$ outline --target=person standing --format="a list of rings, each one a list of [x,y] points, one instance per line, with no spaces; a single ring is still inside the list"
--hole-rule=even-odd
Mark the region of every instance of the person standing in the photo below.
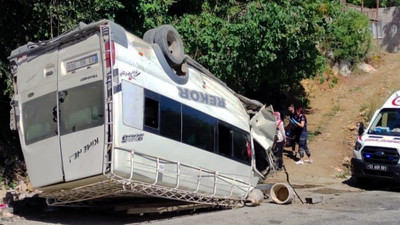
[[[307,119],[303,112],[303,110],[301,107],[296,110],[296,116],[298,116],[294,119],[291,119],[292,125],[293,123],[296,127],[295,132],[297,137],[296,141],[299,145],[299,148],[300,160],[296,162],[296,164],[301,165],[305,162],[309,163],[313,163],[313,161],[311,158],[311,154],[308,148],[307,143],[307,135],[308,137],[307,128]],[[304,153],[304,151],[307,155],[308,157],[309,158],[303,161]]]
[[[278,161],[278,166],[277,170],[279,171],[282,170],[283,162],[283,148],[286,138],[284,126],[279,112],[274,112],[274,114],[276,121],[277,132],[276,149],[275,156],[277,157]]]
[[[295,156],[296,156],[295,145],[296,136],[295,133],[296,128],[295,124],[293,124],[292,120],[295,120],[297,116],[296,115],[295,108],[293,104],[290,104],[288,108],[288,113],[290,118],[289,119],[290,123],[289,124],[289,128],[287,132],[287,136],[288,136],[290,140],[289,145],[291,147],[292,151],[292,155]]]

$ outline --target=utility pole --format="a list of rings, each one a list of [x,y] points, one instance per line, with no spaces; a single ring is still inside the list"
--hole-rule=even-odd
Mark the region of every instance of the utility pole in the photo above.
[[[376,23],[376,40],[378,46],[379,44],[379,31],[378,27],[379,23],[378,24],[379,18],[379,0],[377,0],[376,3],[376,21],[375,19]]]
[[[363,5],[363,0],[361,0],[361,11],[363,14],[364,3]]]

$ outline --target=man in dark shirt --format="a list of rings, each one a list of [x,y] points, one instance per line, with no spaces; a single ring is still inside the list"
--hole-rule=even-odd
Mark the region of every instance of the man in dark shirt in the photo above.
[[[303,108],[298,108],[296,111],[296,117],[293,121],[292,119],[291,122],[296,128],[295,129],[296,141],[299,145],[299,149],[300,159],[296,164],[300,165],[305,163],[304,162],[312,163],[313,161],[311,158],[311,154],[308,148],[307,143],[307,135],[308,137],[307,128],[307,119],[303,112]],[[305,152],[308,157],[308,159],[303,161],[304,153]]]
[[[289,125],[288,130],[286,134],[289,139],[290,140],[289,145],[292,149],[292,155],[295,156],[296,156],[295,146],[295,142],[296,136],[295,134],[296,126],[290,122]],[[288,113],[290,117],[290,121],[297,118],[296,117],[295,108],[293,104],[290,104],[288,108]]]

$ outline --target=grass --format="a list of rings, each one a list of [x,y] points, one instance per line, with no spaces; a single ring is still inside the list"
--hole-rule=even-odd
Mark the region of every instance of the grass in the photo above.
[[[346,178],[351,175],[351,172],[350,165],[344,165],[344,167],[343,171],[337,174],[336,173],[336,178],[344,179],[348,179]]]
[[[332,117],[336,115],[341,109],[339,105],[334,105],[336,106],[333,106],[330,113],[323,115],[326,117]]]
[[[313,141],[316,137],[320,135],[324,132],[326,128],[326,124],[324,123],[323,125],[319,125],[316,129],[317,130],[311,131],[311,129],[308,133],[308,141]],[[341,109],[339,105],[334,105],[336,106],[332,107],[331,112],[322,116],[324,117],[323,120],[324,120],[328,119],[336,115]],[[337,101],[338,103],[338,100]]]
[[[366,110],[368,107],[366,103],[363,103],[363,106],[362,104],[359,110],[359,112],[363,112],[366,111]]]
[[[308,139],[307,137],[308,141],[312,142],[310,141],[312,141],[318,136],[325,130],[325,127],[320,126],[314,131],[309,131],[308,134]]]
[[[363,105],[361,106],[359,111],[364,114],[363,115],[363,116],[366,121],[370,121],[376,110],[379,108],[378,99],[373,99],[373,100],[363,103]]]
[[[323,75],[319,75],[318,77],[320,85],[321,83],[322,85],[325,81],[325,77]]]
[[[361,87],[356,87],[352,89],[347,90],[349,91],[347,92],[354,93],[352,92],[357,92],[361,90]]]
[[[329,84],[329,88],[332,88],[330,89],[334,88],[334,86],[338,83],[339,79],[339,78],[335,76],[335,77],[332,78]]]

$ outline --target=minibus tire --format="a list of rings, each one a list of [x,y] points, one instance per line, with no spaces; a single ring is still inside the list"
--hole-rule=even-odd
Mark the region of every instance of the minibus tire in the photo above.
[[[155,43],[159,45],[164,55],[171,67],[175,67],[181,65],[184,59],[184,53],[183,42],[175,28],[170,25],[161,25],[155,32]]]
[[[155,37],[156,29],[152,29],[148,30],[144,33],[143,38],[144,41],[150,44],[156,43],[155,42]]]

